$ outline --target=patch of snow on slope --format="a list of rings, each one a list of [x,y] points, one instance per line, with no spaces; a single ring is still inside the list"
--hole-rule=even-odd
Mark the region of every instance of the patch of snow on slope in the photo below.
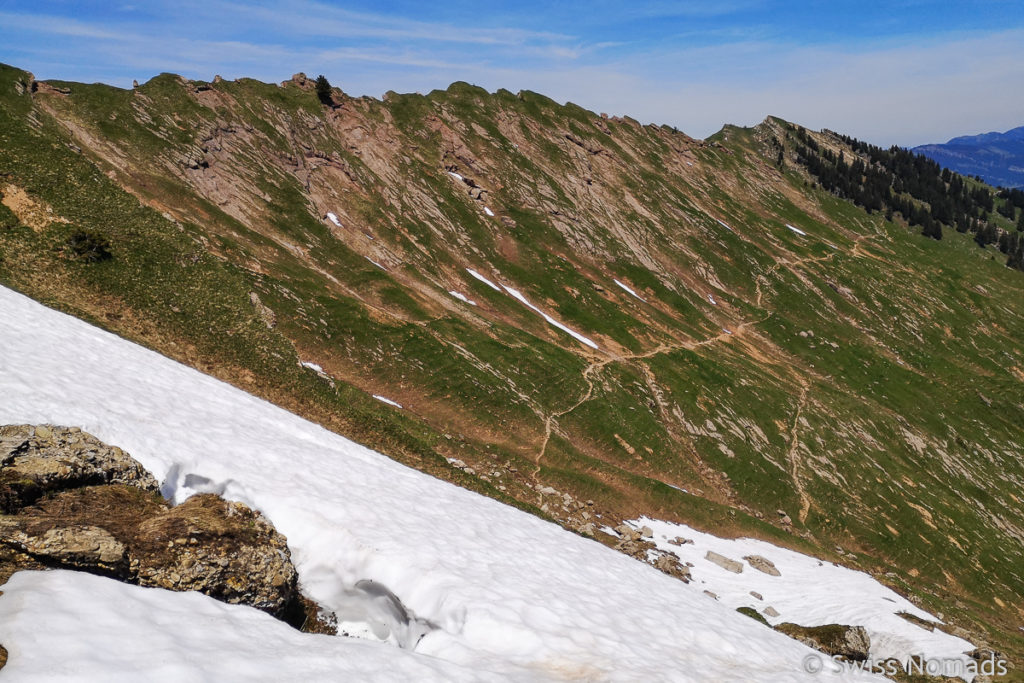
[[[547,322],[551,325],[565,332],[582,343],[595,349],[600,348],[592,340],[576,332],[554,319],[532,304],[516,289],[504,286],[505,290],[512,296],[537,313]]]
[[[613,281],[621,288],[634,297],[646,303],[646,299],[638,295],[635,291],[625,284],[616,279],[613,278]]]
[[[328,219],[338,227],[343,227],[339,220],[337,216],[332,212],[328,212],[326,215]]]
[[[95,680],[165,677],[195,681],[194,670],[211,671],[205,680],[282,678],[274,660],[289,668],[284,678],[476,680],[489,677],[515,681],[582,679],[613,681],[702,679],[764,682],[821,681],[801,669],[801,661],[814,652],[653,568],[526,513],[413,470],[220,381],[0,287],[0,424],[49,423],[77,426],[125,450],[163,482],[163,489],[178,503],[191,492],[184,482],[206,482],[262,511],[287,538],[304,592],[330,610],[343,610],[360,581],[370,579],[394,594],[408,613],[435,626],[409,652],[377,643],[355,643],[294,632],[247,608],[224,605],[193,594],[163,594],[149,602],[147,590],[123,586],[101,593],[95,577],[49,573],[32,580],[16,574],[0,598],[0,641],[11,651],[11,667],[32,667],[35,677],[80,680],[78,665],[92,670]],[[377,660],[350,652],[386,657],[388,669],[345,678],[344,673]],[[388,640],[399,644],[407,635],[402,620],[394,620]],[[102,648],[89,638],[102,633],[113,634]],[[829,680],[880,680],[851,674]],[[28,664],[18,663],[23,653],[32,653]]]
[[[477,306],[476,302],[469,299],[464,295],[454,290],[450,290],[448,293],[453,297],[462,301],[470,305]]]
[[[681,561],[693,563],[691,588],[712,591],[728,608],[751,607],[761,613],[772,625],[789,621],[804,626],[815,626],[835,623],[864,626],[870,636],[872,657],[880,660],[893,657],[903,661],[914,654],[929,658],[966,658],[962,654],[975,648],[970,642],[937,630],[930,632],[909,622],[895,613],[902,611],[936,623],[941,622],[866,573],[846,568],[758,540],[745,538],[729,540],[695,530],[685,525],[642,517],[627,524],[637,529],[647,526],[654,531],[653,541],[659,549],[676,555]],[[705,559],[708,550],[744,563],[743,571],[737,575]],[[752,568],[743,558],[752,555],[760,555],[774,563],[782,576],[775,577]],[[667,541],[678,537],[690,539],[694,542],[677,546]],[[780,614],[776,618],[763,615],[769,605]],[[762,594],[763,601],[751,596],[750,590]]]
[[[807,233],[800,229],[796,227],[786,223],[786,227],[790,230],[802,236],[806,236],[808,234]]]
[[[449,175],[456,179],[460,181],[461,181],[465,180],[463,176],[455,172],[451,171],[448,171]]]
[[[715,299],[712,294],[707,294],[707,298],[710,303],[714,305],[717,305],[717,301]]]
[[[496,291],[501,292],[501,288],[485,277],[473,269],[467,268],[466,271],[473,277],[482,282],[486,284]]]
[[[733,232],[732,228],[720,219],[716,219],[717,222],[722,226],[731,232]]]
[[[484,209],[485,214],[492,217],[495,215],[491,209],[485,206]]]
[[[363,257],[367,260],[372,264],[382,270],[387,271],[387,268],[381,264],[372,259],[368,257]]]
[[[301,362],[301,366],[312,370],[320,374],[324,374],[324,371],[322,367],[315,363],[305,361]]]
[[[441,681],[498,678],[483,671],[471,671],[449,662],[359,640],[302,633],[260,611],[248,607],[221,603],[197,592],[181,593],[135,586],[81,572],[58,570],[41,572],[19,572],[3,587],[4,595],[0,600],[0,639],[11,652],[4,674],[7,679],[25,682],[41,681],[169,682],[192,681],[381,680]]]
[[[373,393],[372,397],[379,401],[398,408],[401,409],[404,407],[402,405],[392,400],[380,395],[374,394]]]

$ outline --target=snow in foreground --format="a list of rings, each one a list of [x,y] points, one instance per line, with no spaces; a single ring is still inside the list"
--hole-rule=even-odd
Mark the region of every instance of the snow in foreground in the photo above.
[[[896,612],[904,612],[929,621],[941,623],[938,618],[922,610],[866,573],[847,568],[758,540],[746,538],[727,540],[672,522],[641,518],[628,524],[637,529],[647,526],[655,533],[652,540],[660,550],[673,553],[682,561],[693,563],[691,588],[712,591],[728,608],[752,607],[774,625],[788,621],[809,627],[837,623],[864,626],[870,637],[872,659],[883,660],[891,657],[903,661],[916,654],[929,659],[957,658],[968,662],[964,653],[975,649],[970,642],[938,630],[928,631],[898,616]],[[776,577],[756,570],[746,563],[741,574],[733,573],[706,559],[708,550],[741,562],[745,556],[759,555],[772,561],[782,576]],[[679,537],[693,541],[680,546],[668,542]],[[764,615],[769,606],[778,612],[778,616]],[[762,600],[751,595],[751,590],[761,595]]]
[[[24,683],[61,680],[117,682],[158,681],[244,681],[378,680],[445,681],[455,678],[487,680],[486,672],[473,672],[452,663],[368,642],[322,635],[303,634],[264,613],[248,607],[224,604],[199,593],[180,593],[129,585],[85,573],[62,570],[18,573],[3,587],[4,595],[0,600],[0,639],[12,653],[3,678]]]
[[[129,452],[161,481],[164,494],[178,502],[199,491],[213,491],[260,509],[288,539],[304,591],[350,624],[361,621],[384,643],[298,634],[251,609],[223,606],[199,595],[166,593],[63,572],[15,575],[0,598],[0,638],[10,652],[9,670],[76,679],[192,679],[187,668],[203,670],[208,678],[281,679],[271,659],[293,667],[287,678],[416,680],[442,677],[448,680],[733,680],[774,682],[823,679],[803,672],[801,662],[814,652],[649,566],[520,511],[415,471],[232,387],[0,287],[0,423],[53,423],[77,426]],[[357,582],[369,579],[393,593],[402,611],[360,592]],[[850,673],[845,680],[870,680]]]

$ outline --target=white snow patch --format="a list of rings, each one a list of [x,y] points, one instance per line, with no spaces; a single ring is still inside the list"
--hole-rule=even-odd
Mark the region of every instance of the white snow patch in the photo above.
[[[478,280],[486,284],[496,291],[500,292],[502,291],[500,287],[473,269],[467,268],[466,271],[472,276]]]
[[[647,526],[655,532],[652,540],[660,550],[674,554],[680,561],[693,563],[691,587],[701,594],[705,589],[717,594],[722,604],[731,609],[750,607],[760,612],[771,605],[779,613],[779,617],[764,617],[772,624],[791,622],[808,627],[835,623],[864,626],[870,637],[872,658],[881,660],[891,657],[904,661],[914,654],[927,658],[967,658],[962,654],[975,648],[970,642],[937,630],[930,632],[896,615],[901,611],[941,624],[939,619],[919,608],[866,573],[850,569],[759,540],[744,538],[729,540],[698,531],[685,525],[643,517],[626,523],[637,529]],[[754,569],[741,558],[759,554],[774,563],[782,576],[775,577]],[[742,573],[734,574],[705,559],[708,550],[745,564]],[[677,546],[667,541],[678,537],[691,539],[694,543]],[[750,590],[762,594],[763,601],[751,596]]]
[[[786,226],[788,229],[802,236],[806,236],[808,234],[807,233],[800,229],[787,223]]]
[[[728,225],[720,219],[716,219],[717,222],[722,226],[731,232],[733,232],[733,229]]]
[[[722,332],[726,334],[731,335],[733,334],[733,332],[726,328],[722,328]]]
[[[449,175],[458,180],[463,181],[464,177],[461,175],[455,172],[451,171],[448,171]]]
[[[374,260],[368,257],[364,257],[368,261],[374,265],[382,270],[387,271],[387,268],[381,264]]]
[[[718,305],[716,300],[715,299],[712,294],[707,294],[707,298],[710,303],[714,305]]]
[[[305,361],[301,362],[301,366],[312,370],[319,374],[324,374],[324,371],[322,367],[315,363]]]
[[[456,291],[452,290],[448,292],[448,293],[455,298],[460,300],[470,305],[477,306],[476,302],[469,299],[464,295]]]
[[[9,677],[16,680],[261,680],[481,680],[539,681],[571,678],[611,681],[702,679],[766,682],[821,681],[801,669],[801,661],[813,651],[654,569],[536,517],[413,470],[220,381],[0,287],[0,424],[50,423],[76,426],[127,451],[162,482],[162,491],[176,503],[198,490],[216,490],[261,510],[287,539],[306,594],[351,623],[361,607],[366,624],[389,641],[415,650],[299,633],[250,608],[220,604],[203,596],[142,589],[83,574],[56,572],[15,574],[0,597],[0,640],[10,652]],[[362,579],[388,590],[414,619],[404,619],[394,607],[370,613],[374,600],[352,601]],[[848,674],[830,680],[861,681],[870,677]]]
[[[0,602],[0,639],[11,652],[4,673],[6,679],[28,682],[81,681],[178,683],[182,681],[389,680],[442,681],[480,679],[501,680],[498,675],[467,669],[451,662],[356,639],[304,634],[256,609],[222,603],[197,592],[176,592],[135,586],[82,572],[55,570],[18,572],[5,584]]]
[[[390,399],[380,395],[374,394],[373,393],[372,397],[377,400],[397,408],[402,409],[403,407],[402,405]]]
[[[553,326],[565,332],[582,343],[595,349],[600,348],[592,340],[576,332],[554,319],[532,304],[518,290],[504,285],[505,290],[512,296],[537,313],[547,322]]]
[[[485,214],[492,217],[495,215],[491,209],[485,206],[484,209]]]
[[[332,212],[328,212],[326,215],[327,218],[338,227],[343,227],[339,220],[337,216]]]
[[[621,288],[634,297],[646,303],[646,299],[640,296],[631,288],[618,280],[613,278],[613,281]]]

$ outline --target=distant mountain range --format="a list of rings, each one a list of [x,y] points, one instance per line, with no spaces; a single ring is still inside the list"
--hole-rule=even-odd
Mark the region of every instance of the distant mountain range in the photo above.
[[[977,175],[991,185],[1014,188],[1024,188],[1024,126],[1009,130],[1004,133],[993,132],[971,136],[956,137],[943,144],[932,144],[915,147],[914,151],[920,153],[953,170],[966,175]]]

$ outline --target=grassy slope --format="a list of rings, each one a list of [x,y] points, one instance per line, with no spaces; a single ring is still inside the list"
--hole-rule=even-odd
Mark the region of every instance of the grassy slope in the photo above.
[[[0,281],[270,398],[411,464],[496,496],[540,504],[531,487],[539,481],[593,500],[610,516],[649,513],[711,529],[754,534],[831,556],[835,544],[853,552],[844,561],[878,573],[1014,654],[1024,651],[1013,607],[1024,593],[1021,504],[1024,359],[1024,278],[955,232],[938,244],[809,188],[798,172],[776,169],[761,147],[769,128],[723,130],[705,146],[664,129],[600,118],[531,93],[487,93],[460,83],[425,97],[391,95],[386,102],[346,99],[340,114],[327,115],[308,91],[247,81],[209,85],[217,99],[203,100],[175,76],[161,76],[134,92],[68,83],[72,95],[17,95],[13,83],[26,75],[6,67],[0,70],[0,174],[71,223],[52,222],[37,231],[21,223],[0,231]],[[243,217],[183,168],[213,129],[227,130],[211,166],[246,197]],[[520,289],[538,306],[600,343],[598,354],[579,345],[515,301],[464,274],[466,265]],[[114,243],[114,260],[92,265],[72,261],[59,249],[75,226],[99,229]],[[443,169],[451,167],[489,189],[488,205],[509,223],[490,218]],[[451,469],[439,455],[463,458],[482,472],[505,471],[486,480]],[[277,327],[267,330],[249,302],[252,291],[277,314]],[[347,172],[292,163],[315,152]],[[326,205],[342,213],[346,229],[334,232],[321,218]],[[337,379],[333,384],[298,366],[299,358],[319,363]],[[407,405],[401,413],[376,404],[366,392],[383,393]],[[448,287],[464,292],[480,304],[470,308],[447,298]],[[779,507],[794,517],[794,535],[776,524]],[[613,277],[627,282],[648,301],[640,302],[614,286]]]

